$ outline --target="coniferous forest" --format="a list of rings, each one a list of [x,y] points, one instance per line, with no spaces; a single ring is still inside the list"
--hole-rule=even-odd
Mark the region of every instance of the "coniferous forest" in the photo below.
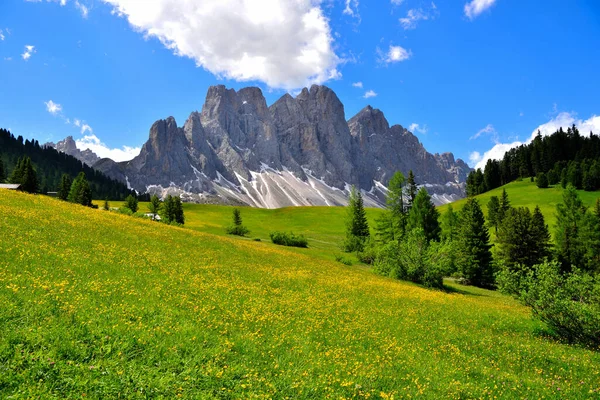
[[[133,193],[125,184],[110,178],[88,166],[72,156],[59,152],[55,149],[41,146],[37,140],[24,140],[22,136],[15,137],[8,130],[0,128],[0,162],[2,166],[4,178],[10,177],[20,158],[25,157],[30,158],[37,176],[38,191],[42,193],[53,192],[59,192],[63,173],[75,179],[82,171],[89,184],[94,198],[107,198],[113,200],[121,200]]]
[[[600,189],[600,137],[590,132],[589,136],[582,136],[575,125],[564,131],[562,127],[552,135],[543,137],[540,131],[531,143],[517,147],[506,152],[502,160],[488,160],[484,170],[479,169],[471,173],[467,180],[467,194],[471,196],[483,193],[501,186],[520,178],[535,177],[548,184],[537,185],[543,187],[549,185],[561,184],[565,188],[569,183],[579,190],[594,191]]]

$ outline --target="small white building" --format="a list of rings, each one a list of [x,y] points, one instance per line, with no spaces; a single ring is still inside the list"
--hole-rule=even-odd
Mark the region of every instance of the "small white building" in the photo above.
[[[0,184],[0,189],[14,190],[18,190],[19,189],[21,185],[19,184]]]

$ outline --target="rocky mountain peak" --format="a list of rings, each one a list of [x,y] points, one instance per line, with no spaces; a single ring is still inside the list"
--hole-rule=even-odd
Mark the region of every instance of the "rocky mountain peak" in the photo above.
[[[77,148],[77,144],[72,136],[67,136],[65,139],[55,144],[50,142],[45,144],[45,146],[54,148],[58,151],[72,156],[78,159],[82,162],[90,166],[94,165],[100,158],[92,151],[88,149],[82,151]]]
[[[383,113],[378,109],[374,109],[369,105],[364,108],[348,121],[351,132],[353,136],[358,136],[362,138],[364,136],[368,137],[375,134],[385,134],[389,129],[389,124]]]

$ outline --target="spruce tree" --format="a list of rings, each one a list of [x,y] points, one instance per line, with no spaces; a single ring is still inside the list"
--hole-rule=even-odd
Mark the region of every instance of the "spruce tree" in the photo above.
[[[407,212],[406,205],[404,198],[404,191],[405,177],[401,172],[397,171],[392,177],[388,185],[388,192],[386,202],[388,211],[389,223],[391,234],[393,240],[400,240],[405,233],[407,220],[406,216]]]
[[[182,225],[185,223],[185,219],[182,202],[179,196],[175,196],[173,201],[174,203],[174,218],[175,222]]]
[[[155,220],[160,211],[162,207],[162,203],[158,196],[155,195],[151,196],[150,201],[148,205],[148,209],[149,211],[152,215],[152,219]]]
[[[464,281],[469,284],[481,287],[492,287],[494,283],[494,274],[492,262],[492,256],[490,251],[489,234],[485,224],[485,219],[478,201],[474,198],[468,198],[466,203],[460,213],[460,223],[459,234],[456,242],[457,254],[457,265],[461,276]]]
[[[239,236],[244,236],[250,232],[243,224],[240,210],[237,208],[233,208],[233,224],[226,228],[226,233]]]
[[[551,255],[550,248],[551,250],[551,235],[549,231],[548,225],[546,225],[544,217],[538,205],[536,206],[532,215],[531,222],[531,233],[534,245],[532,249],[532,261],[534,265],[542,262]]]
[[[418,192],[418,188],[415,179],[415,177],[412,170],[409,170],[409,172],[407,180],[407,196],[408,194],[407,204],[406,208],[409,210],[413,205],[416,198]]]
[[[536,183],[538,188],[544,189],[549,187],[549,184],[547,176],[544,172],[540,172],[539,174],[538,172],[536,179]]]
[[[442,230],[442,238],[448,241],[453,241],[456,239],[459,228],[459,214],[453,211],[452,204],[449,204],[446,212],[442,216],[441,226]]]
[[[561,264],[562,270],[566,272],[570,272],[572,266],[581,266],[584,256],[585,250],[580,235],[582,227],[583,228],[586,209],[578,195],[574,186],[569,184],[563,193],[563,203],[556,205],[556,215],[557,219],[555,237],[556,249],[558,260]]]
[[[80,172],[76,178],[73,182],[71,186],[68,197],[68,201],[90,207],[92,206],[92,192],[84,172]]]
[[[362,196],[359,190],[354,186],[352,186],[350,192],[347,210],[346,231],[346,240],[344,244],[345,251],[362,251],[364,247],[364,242],[370,235],[369,228],[364,207]]]
[[[15,184],[22,184],[22,180],[24,169],[24,156],[23,158],[19,157],[15,166],[9,178],[9,182]]]
[[[497,223],[501,224],[504,218],[510,210],[511,206],[506,189],[503,189],[503,191],[499,201],[500,205],[498,214]]]
[[[72,184],[73,183],[71,177],[67,174],[63,174],[58,188],[58,192],[57,195],[59,199],[67,201],[69,194]]]
[[[4,165],[1,158],[0,161],[0,183],[3,183],[5,181],[6,177],[5,172]]]
[[[427,241],[439,241],[440,237],[439,213],[432,202],[429,194],[425,188],[421,188],[416,195],[408,216],[409,225],[410,229],[421,228]]]
[[[37,174],[32,165],[30,157],[26,157],[24,161],[22,178],[21,185],[21,190],[25,191],[29,193],[37,193],[39,184],[37,178]]]
[[[125,199],[125,203],[122,207],[129,209],[132,213],[136,213],[138,210],[138,199],[134,196],[130,194]]]
[[[487,205],[488,213],[488,221],[490,226],[494,228],[496,236],[498,233],[498,229],[500,222],[499,220],[501,212],[500,207],[500,202],[497,196],[492,196],[489,201]]]
[[[174,197],[168,194],[164,201],[162,209],[161,218],[162,221],[168,223],[175,221],[175,206]]]

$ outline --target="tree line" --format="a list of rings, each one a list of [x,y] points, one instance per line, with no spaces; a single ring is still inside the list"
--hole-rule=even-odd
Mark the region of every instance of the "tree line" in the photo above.
[[[110,178],[83,163],[74,157],[62,153],[53,148],[40,146],[38,140],[24,140],[22,136],[16,137],[5,129],[0,129],[0,182],[4,182],[7,178],[11,183],[21,183],[21,181],[13,181],[12,177],[15,169],[18,169],[19,160],[27,157],[36,176],[36,186],[34,191],[32,186],[26,184],[28,191],[39,193],[58,192],[64,173],[74,179],[83,172],[94,195],[98,198],[108,198],[112,200],[121,200],[133,193],[125,184]]]
[[[557,224],[554,233],[554,243],[540,208],[513,207],[505,189],[499,197],[494,196],[487,203],[487,220],[478,199],[470,196],[461,210],[456,213],[450,204],[445,214],[440,215],[424,187],[418,190],[411,172],[408,180],[398,171],[390,180],[386,211],[377,219],[373,236],[370,231],[360,191],[351,188],[346,225],[346,238],[342,246],[346,252],[356,252],[359,260],[372,265],[376,273],[437,288],[443,288],[443,277],[455,277],[462,283],[490,289],[499,289],[516,297],[529,307],[559,335],[570,340],[594,344],[600,343],[600,198],[591,210],[583,205],[575,186],[568,184],[563,194],[563,202],[556,207]],[[495,235],[495,247],[492,243],[491,235]]]
[[[579,190],[594,191],[600,189],[600,138],[591,131],[589,136],[582,136],[574,124],[565,132],[562,127],[552,135],[543,137],[539,131],[537,135],[531,143],[517,147],[506,152],[502,160],[488,160],[483,170],[478,169],[470,173],[467,179],[467,194],[471,196],[483,193],[501,186],[520,178],[535,177],[542,181],[542,188],[560,183],[564,189],[569,183]]]

